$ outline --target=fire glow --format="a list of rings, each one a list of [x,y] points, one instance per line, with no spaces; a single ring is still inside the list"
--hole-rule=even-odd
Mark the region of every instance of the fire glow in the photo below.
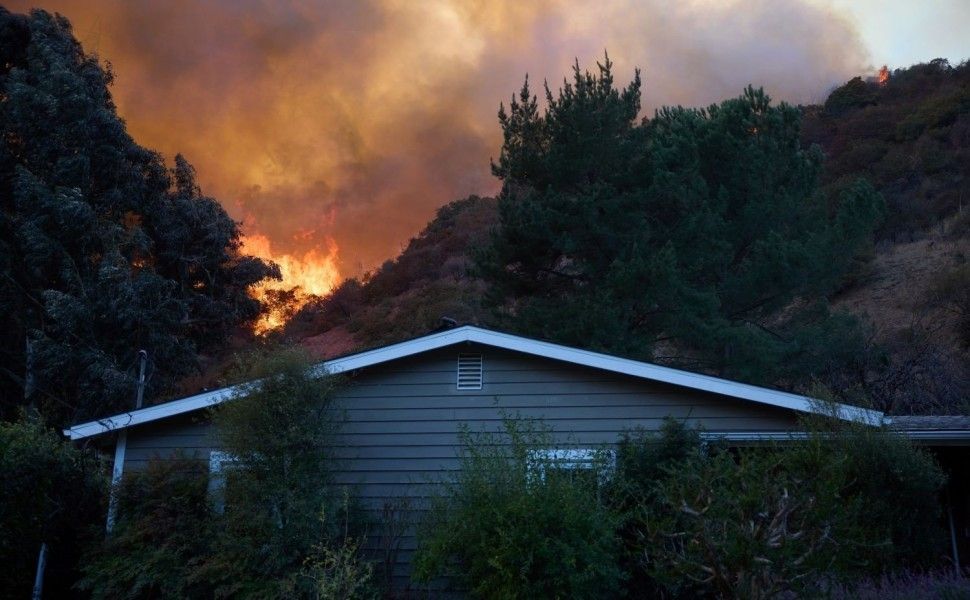
[[[253,289],[252,293],[255,298],[268,303],[269,308],[254,325],[254,332],[261,335],[282,327],[293,313],[315,296],[324,296],[340,283],[341,278],[337,265],[339,248],[335,240],[327,238],[327,249],[326,254],[314,247],[301,255],[285,253],[274,253],[268,236],[253,233],[242,238],[242,249],[244,253],[254,255],[276,263],[280,269],[283,280],[268,280]],[[279,303],[273,302],[271,296],[274,291],[288,291],[292,289],[295,296],[291,302]]]
[[[865,49],[853,26],[840,11],[814,0],[793,0],[780,11],[773,2],[754,3],[740,11],[737,2],[703,0],[669,3],[658,0],[558,1],[522,2],[513,0],[409,2],[404,0],[320,2],[119,2],[115,0],[45,0],[40,4],[69,18],[84,49],[111,63],[115,78],[111,96],[136,141],[169,157],[180,152],[196,167],[202,189],[222,202],[232,216],[245,222],[246,251],[279,263],[285,281],[269,283],[256,292],[264,297],[298,286],[305,297],[328,292],[338,281],[337,242],[343,262],[367,271],[395,255],[444,203],[472,194],[491,195],[500,189],[488,166],[503,141],[494,115],[500,101],[519,88],[526,72],[537,82],[547,79],[554,91],[574,60],[592,69],[605,48],[613,52],[619,83],[630,78],[636,65],[645,68],[645,116],[660,104],[702,105],[735,95],[748,83],[763,84],[778,99],[801,103],[868,67]],[[20,12],[38,4],[37,0],[8,0],[4,5]],[[265,318],[260,331],[280,324],[280,313]]]
[[[890,77],[890,72],[887,65],[883,65],[879,71],[877,75],[877,81],[880,86],[885,85],[889,81]]]

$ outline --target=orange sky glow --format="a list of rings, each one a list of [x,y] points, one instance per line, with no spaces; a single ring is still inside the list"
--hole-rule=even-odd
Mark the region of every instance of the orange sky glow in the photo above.
[[[495,112],[529,73],[534,82],[548,79],[555,89],[576,57],[582,66],[592,66],[607,48],[615,62],[617,82],[626,83],[637,65],[643,69],[645,115],[661,104],[704,104],[738,94],[746,84],[764,85],[773,96],[795,102],[819,102],[834,85],[874,66],[851,18],[829,3],[812,0],[687,1],[679,2],[612,0],[597,2],[490,0],[337,0],[316,3],[261,0],[165,1],[77,0],[18,0],[7,6],[19,12],[36,5],[68,16],[85,48],[111,63],[115,73],[114,98],[135,140],[172,158],[179,151],[195,165],[204,191],[216,197],[245,228],[247,250],[280,262],[288,285],[299,284],[312,293],[324,293],[342,278],[359,275],[396,255],[445,202],[473,193],[492,194],[499,186],[489,173],[489,158],[497,155],[501,138]]]

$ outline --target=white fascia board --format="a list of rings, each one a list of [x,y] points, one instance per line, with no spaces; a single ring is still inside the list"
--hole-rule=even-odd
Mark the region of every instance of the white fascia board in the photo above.
[[[701,440],[708,441],[748,442],[791,441],[804,440],[810,437],[809,432],[799,431],[778,431],[772,432],[750,431],[715,432],[700,432]],[[888,429],[887,432],[896,435],[907,438],[915,443],[925,445],[966,445],[970,440],[970,431],[964,430],[898,430]]]
[[[112,416],[106,418],[77,425],[65,430],[64,434],[72,440],[81,439],[111,431],[125,428],[193,411],[220,403],[234,396],[239,388],[234,387],[215,390],[194,396]]]
[[[892,430],[895,432],[905,436],[914,441],[928,443],[935,442],[939,442],[944,444],[970,441],[970,431],[964,430]]]
[[[671,368],[520,337],[481,329],[473,329],[469,337],[471,341],[585,366],[714,393],[808,413],[828,413],[830,408],[835,410],[838,418],[870,424],[882,424],[884,416],[882,412],[841,404],[826,405],[812,398]]]
[[[464,342],[471,342],[631,376],[675,385],[802,412],[830,414],[833,408],[839,419],[878,425],[883,423],[884,416],[881,412],[842,404],[824,405],[812,398],[661,366],[468,326],[462,326],[392,345],[323,362],[314,368],[316,375],[344,373]],[[75,426],[64,432],[75,440],[212,406],[245,391],[245,385],[221,389]]]
[[[193,396],[73,426],[64,430],[64,435],[73,440],[77,440],[213,406],[221,403],[239,394],[244,394],[250,383],[218,389]],[[314,368],[315,374],[321,375],[325,373],[338,374],[447,346],[467,340],[467,332],[461,331],[468,328],[463,327],[433,334],[420,338],[376,349],[321,363]]]

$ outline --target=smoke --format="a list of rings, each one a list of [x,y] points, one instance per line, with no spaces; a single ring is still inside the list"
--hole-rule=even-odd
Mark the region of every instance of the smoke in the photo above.
[[[526,73],[557,88],[574,60],[591,67],[607,48],[616,64],[617,82],[626,83],[637,65],[643,69],[645,115],[661,104],[702,105],[738,94],[747,83],[764,86],[774,97],[794,102],[818,102],[831,87],[867,67],[867,54],[852,24],[828,4],[815,0],[680,1],[640,0],[587,2],[494,0],[333,0],[326,2],[255,0],[176,1],[70,0],[15,1],[12,9],[22,11],[36,2],[69,18],[85,48],[112,64],[116,77],[113,95],[136,140],[171,157],[181,151],[196,166],[204,191],[219,198],[234,217],[244,222],[247,233],[266,236],[275,252],[302,256],[314,249],[340,248],[339,271],[352,276],[395,255],[442,203],[471,193],[492,194],[499,186],[489,173],[489,157],[498,154],[501,136],[495,115],[499,103],[518,89]]]

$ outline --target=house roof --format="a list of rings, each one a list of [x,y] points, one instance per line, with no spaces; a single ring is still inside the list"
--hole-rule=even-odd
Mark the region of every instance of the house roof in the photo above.
[[[352,371],[466,342],[470,342],[630,376],[675,385],[766,405],[808,413],[823,413],[847,420],[881,425],[885,417],[881,412],[843,404],[826,404],[809,397],[609,355],[470,326],[460,326],[395,344],[326,361],[313,368],[318,372],[335,374]],[[244,392],[246,384],[219,389],[73,426],[63,432],[73,440],[77,440],[214,406]]]
[[[907,415],[887,417],[888,425],[890,429],[903,433],[911,439],[922,442],[943,445],[963,445],[970,440],[970,416],[954,415]]]

